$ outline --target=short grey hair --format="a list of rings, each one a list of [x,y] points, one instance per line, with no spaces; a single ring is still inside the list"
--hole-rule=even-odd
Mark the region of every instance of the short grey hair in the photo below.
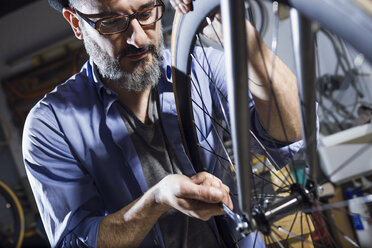
[[[83,7],[85,0],[69,0],[69,4],[71,8],[75,8],[80,10],[81,8],[82,5]]]

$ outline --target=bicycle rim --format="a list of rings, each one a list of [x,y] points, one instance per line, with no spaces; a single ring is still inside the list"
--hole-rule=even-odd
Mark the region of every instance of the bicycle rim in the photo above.
[[[1,247],[13,247],[17,248],[21,247],[23,241],[24,235],[24,216],[22,208],[20,203],[18,199],[14,193],[7,185],[0,181],[0,195],[2,211],[1,210],[2,216],[2,221],[8,220],[6,222],[1,223],[0,227],[2,232],[0,233],[1,237],[1,242],[0,240]]]

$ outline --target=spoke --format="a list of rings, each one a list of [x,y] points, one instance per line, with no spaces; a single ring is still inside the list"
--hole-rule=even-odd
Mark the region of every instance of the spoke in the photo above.
[[[257,142],[261,148],[264,152],[266,156],[270,159],[270,162],[274,164],[274,166],[278,169],[280,168],[276,162],[272,157],[270,153],[269,153],[265,147],[253,132],[253,131],[250,130],[250,132],[252,136]],[[293,179],[291,177],[292,183],[294,183]],[[291,183],[291,182],[287,180],[290,185]],[[288,170],[287,168],[287,173],[289,174]]]
[[[343,236],[345,239],[346,240],[352,245],[355,247],[359,247],[357,248],[361,247],[353,240],[348,236],[346,235]]]
[[[300,242],[304,242],[308,243],[313,244],[313,242],[308,240],[304,238],[302,237],[304,236],[300,236],[294,233],[288,231],[284,229],[280,226],[276,226],[274,225],[275,228],[279,231],[292,237],[292,238],[296,238],[297,239],[302,241]]]
[[[298,215],[298,211],[297,211],[293,220],[290,228],[286,238],[286,240],[287,242],[290,236],[291,231],[292,233],[292,229],[294,226],[294,224],[296,220]]]
[[[223,45],[223,44],[219,36],[219,35],[216,30],[210,18],[208,17],[206,17],[206,20],[208,24],[209,25],[211,26],[218,40],[218,41],[222,48],[224,48]]]
[[[271,181],[268,180],[261,176],[257,174],[252,173],[254,174],[253,175],[259,178],[263,181],[268,182],[266,183],[272,184],[279,188],[284,190],[285,188],[282,187],[276,184]],[[261,185],[264,186],[264,184]],[[264,193],[261,194],[264,195]],[[262,191],[263,193],[263,190]]]
[[[334,208],[336,209],[332,209],[334,210],[342,213],[351,217],[357,217],[369,222],[371,222],[372,220],[372,218],[369,216],[357,213],[350,212],[346,210],[339,208]]]
[[[301,236],[302,238],[304,236],[303,229],[303,221],[302,216],[303,218],[303,213],[301,210],[300,217],[300,222]],[[301,241],[301,247],[303,248],[304,242],[303,238]]]
[[[330,242],[336,247],[337,247],[337,243],[334,239],[333,237],[329,232],[327,227],[325,223],[321,223],[319,219],[326,221],[325,220],[323,217],[321,217],[319,212],[317,212],[317,215],[319,216],[315,216],[313,212],[311,215],[310,213],[312,221],[317,223],[317,227],[318,226],[322,227],[322,229],[325,233],[327,237],[328,237]],[[318,238],[322,239],[322,233],[321,236]]]
[[[229,162],[229,160],[222,156],[214,152],[214,151],[200,145],[198,145],[200,148],[214,155],[227,162]]]
[[[254,176],[252,177],[252,181],[253,189],[254,197],[253,199],[257,201],[252,201],[255,203],[252,203],[252,205],[256,203],[257,202],[259,202],[259,198],[260,199],[263,197],[259,197],[263,194],[258,194],[257,192],[256,185],[256,181]],[[255,174],[254,172],[253,174]]]
[[[208,115],[208,116],[213,122],[214,123],[215,123],[220,127],[224,130],[222,131],[224,131],[230,135],[230,131],[227,129],[221,124],[220,123],[217,119],[212,116],[211,116],[209,112],[205,111],[205,109],[200,106],[193,98],[192,101],[198,108],[204,112],[204,114]]]
[[[195,125],[195,126],[199,132],[203,137],[203,139],[204,139],[211,150],[210,152],[215,155],[217,155],[217,153],[216,153],[211,145],[200,129],[199,127]],[[228,167],[227,169],[225,165],[224,167],[224,164],[221,162],[220,157],[221,156],[216,156],[216,157],[224,169],[228,171]],[[229,165],[232,166],[232,164]],[[208,151],[207,148],[206,150]],[[231,160],[226,160],[229,161]],[[201,145],[200,147],[202,147]]]
[[[284,248],[284,247],[276,236],[275,234],[278,234],[276,235],[280,236],[276,231],[272,229],[270,235],[272,236],[276,243],[277,244],[282,248]]]
[[[273,28],[272,44],[272,48],[271,49],[273,53],[272,62],[272,75],[274,70],[275,64],[275,55],[277,55],[278,33],[279,35],[279,14],[278,16],[279,10],[279,5],[277,1],[273,2],[274,21]]]
[[[268,179],[267,181],[264,177],[262,177],[256,174],[253,175],[257,177],[260,179],[261,179],[261,184],[260,191],[262,196],[264,193],[264,189],[265,183],[264,185],[265,180],[267,183]],[[261,206],[263,206],[265,202],[265,199],[263,198],[262,197],[259,201]]]
[[[225,102],[228,102],[227,96],[221,91],[219,87],[217,87],[216,82],[211,78],[210,73],[208,73],[205,69],[195,57],[192,53],[190,54],[192,58],[199,66],[203,71],[210,81],[214,87],[214,89],[220,94],[216,94],[218,99],[221,110],[225,120],[228,126],[228,129],[231,130],[230,126],[229,125],[229,120],[227,117],[225,109],[220,96],[222,96]],[[198,33],[196,36],[196,37],[199,41],[204,56],[209,70],[211,72],[212,70],[202,42],[200,42],[200,37]]]
[[[319,244],[320,245],[315,244],[317,243],[313,240],[312,229],[309,222],[308,216],[309,215],[305,214],[306,218],[305,218],[308,228],[308,229],[310,232],[310,236],[314,245],[319,246],[321,245]],[[320,241],[322,242],[323,246],[324,248],[325,246],[325,244],[322,238],[321,239],[321,235],[318,230],[318,229],[314,227],[315,232],[316,231]]]
[[[355,247],[359,247],[359,245],[354,241],[340,229],[336,226],[338,225],[331,225],[334,226],[336,228],[337,232],[339,232],[344,238],[346,240],[351,244],[355,246]],[[325,222],[327,222],[328,225],[329,223],[328,218],[320,213],[319,213]]]
[[[273,245],[271,246],[275,245],[276,248],[278,246],[275,241],[271,236],[272,235],[268,235],[266,236],[269,243]]]
[[[231,167],[232,166],[233,168],[233,164],[227,151],[223,143],[215,125],[215,123],[218,123],[218,121],[214,119],[215,121],[212,122],[212,126],[215,133],[226,156],[229,161]],[[191,80],[192,84],[193,84],[195,89],[199,96],[203,105],[203,107],[205,107],[205,104],[202,97],[201,92],[199,92],[198,88],[195,84],[194,80]],[[199,127],[195,125],[195,126],[206,141],[211,149],[213,150],[212,146],[211,146],[206,138],[201,131]],[[205,108],[201,108],[206,115],[211,116],[208,112],[204,110]],[[195,102],[194,99],[193,102]],[[197,106],[199,106],[198,104]]]
[[[192,58],[198,65],[203,71],[208,78],[212,83],[216,89],[224,99],[227,103],[227,96],[217,87],[215,82],[207,72],[205,69],[195,57],[194,54],[191,53],[190,55]],[[210,72],[211,70],[208,59],[207,59],[204,48],[202,45],[201,47],[204,54],[204,57],[206,57],[206,59]]]
[[[228,119],[223,105],[220,96],[221,94],[224,98],[226,103],[227,101],[227,97],[217,86],[214,80],[210,78],[210,77],[209,73],[206,72],[204,68],[200,63],[194,56],[192,53],[191,55],[195,61],[196,60],[198,64],[202,69],[208,77],[212,83],[215,89],[219,94],[216,94],[221,108],[222,113],[229,128],[230,131],[231,129],[229,125],[229,119]],[[209,71],[212,71],[211,68],[209,61],[204,48],[203,44],[200,42],[203,53],[207,63]],[[200,41],[200,37],[198,33],[196,36],[199,41]]]
[[[272,168],[265,163],[267,162],[263,162],[256,154],[252,153],[253,157],[255,158],[267,169],[277,178],[285,185],[288,186],[292,183],[287,180],[288,184],[282,180],[282,178],[278,176]],[[285,176],[284,179],[287,179]]]
[[[262,197],[275,199],[276,198],[282,199],[286,197],[287,196],[281,196],[270,194],[258,194],[258,196],[257,194],[258,198],[262,198]]]
[[[355,205],[356,204],[372,203],[372,195],[366,195],[368,196],[364,196],[347,200],[334,203],[326,204],[322,204],[322,206],[315,207],[301,210],[306,213],[317,212],[323,211],[335,209],[334,210],[340,209],[339,208],[348,206],[351,204]],[[358,217],[360,217],[368,221],[371,221],[371,217],[369,217],[358,214]],[[351,216],[355,216],[356,215],[349,212],[348,214]]]

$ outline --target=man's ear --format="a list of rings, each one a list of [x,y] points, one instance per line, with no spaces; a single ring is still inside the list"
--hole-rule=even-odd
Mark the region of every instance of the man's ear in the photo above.
[[[83,39],[83,35],[79,24],[79,20],[76,15],[77,15],[75,11],[73,9],[69,8],[63,8],[62,13],[65,19],[69,22],[74,33],[76,37],[76,38],[81,40]]]

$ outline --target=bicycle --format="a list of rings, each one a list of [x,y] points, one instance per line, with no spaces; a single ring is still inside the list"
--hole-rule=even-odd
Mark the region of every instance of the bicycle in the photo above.
[[[292,26],[296,60],[296,67],[301,103],[302,122],[306,153],[306,161],[302,161],[304,166],[293,160],[290,164],[291,170],[287,167],[281,170],[282,178],[272,167],[277,167],[271,154],[266,153],[267,160],[249,154],[250,138],[255,139],[254,134],[249,131],[247,74],[246,69],[245,35],[238,35],[245,32],[244,23],[245,15],[243,1],[221,1],[221,8],[223,24],[225,54],[228,68],[229,99],[234,99],[228,103],[231,110],[230,118],[221,105],[227,105],[227,98],[216,89],[210,75],[210,87],[217,92],[216,108],[222,109],[222,118],[212,125],[210,135],[203,134],[202,128],[194,126],[194,109],[212,109],[203,103],[202,92],[198,92],[197,80],[191,76],[192,66],[202,66],[193,55],[193,48],[198,47],[204,50],[201,36],[197,34],[204,25],[205,18],[210,26],[212,15],[217,11],[220,1],[195,0],[193,4],[193,10],[185,16],[176,16],[173,27],[172,42],[172,75],[181,131],[184,137],[185,147],[196,170],[201,171],[207,167],[203,154],[216,152],[208,140],[217,140],[218,150],[223,152],[215,155],[217,163],[226,167],[227,172],[236,170],[238,185],[238,193],[241,212],[235,213],[225,208],[227,215],[235,222],[237,229],[243,236],[256,230],[262,233],[267,244],[281,246],[290,246],[289,239],[299,240],[301,246],[308,245],[319,247],[340,247],[343,242],[358,247],[357,242],[341,232],[324,213],[327,209],[332,208],[338,204],[323,204],[327,199],[321,195],[322,183],[334,179],[334,175],[344,164],[332,171],[326,171],[325,177],[320,175],[317,151],[315,88],[315,81],[314,32],[315,25],[309,20],[313,20],[327,28],[347,41],[361,52],[367,60],[372,61],[372,50],[370,44],[372,37],[372,19],[371,14],[359,7],[355,2],[346,0],[339,1],[323,0],[310,1],[302,0],[278,1],[291,7]],[[266,182],[270,180],[263,177],[263,173],[269,173],[279,184],[275,182],[270,193],[252,187],[257,181]],[[284,228],[276,223],[293,215],[288,228]],[[294,224],[298,218],[301,225],[299,233],[293,231]],[[261,167],[249,166],[252,156],[258,161]],[[372,196],[359,198],[359,202],[370,203]],[[239,240],[235,237],[226,237],[233,240],[227,245],[235,246]],[[366,144],[360,153],[370,150],[370,145]],[[359,173],[371,173],[371,169],[367,167]],[[204,115],[209,116],[214,123],[214,116],[211,111]],[[340,202],[339,206],[345,206],[351,202]],[[233,157],[231,159],[231,137],[232,136]],[[207,71],[210,62],[204,62]],[[358,69],[360,61],[353,68]],[[348,18],[351,12],[354,18]],[[338,180],[331,183],[338,183],[343,180]],[[275,95],[271,98],[275,102]],[[297,171],[295,167],[302,168]],[[274,166],[267,162],[271,161]]]
[[[20,248],[22,244],[24,236],[25,221],[22,207],[19,200],[15,194],[4,182],[0,181],[0,202],[1,212],[0,235],[0,247],[9,248],[14,248],[12,247]]]

